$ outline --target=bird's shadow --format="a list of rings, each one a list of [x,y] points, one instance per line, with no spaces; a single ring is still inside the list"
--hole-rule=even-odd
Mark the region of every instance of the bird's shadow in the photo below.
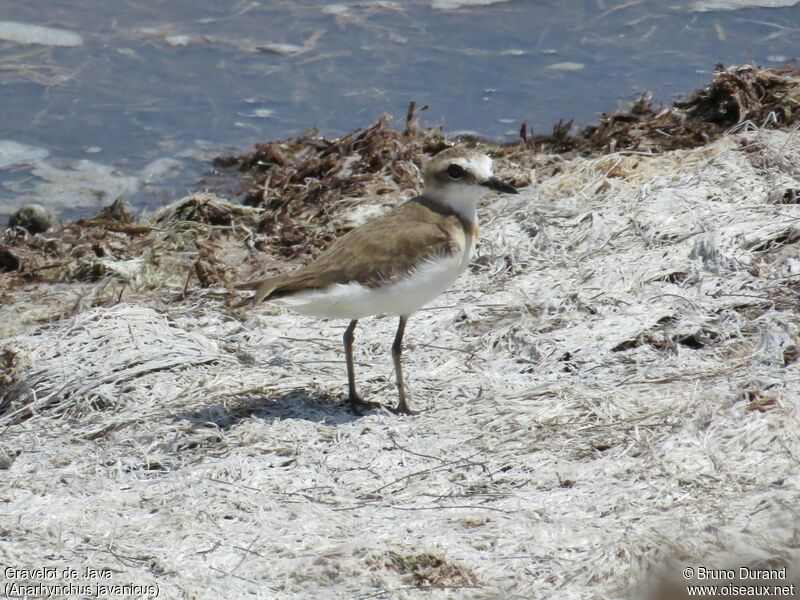
[[[188,421],[197,427],[217,426],[224,431],[247,419],[255,418],[267,421],[299,419],[332,426],[337,426],[355,421],[361,417],[351,410],[347,404],[324,394],[314,394],[302,390],[298,390],[271,397],[267,396],[239,396],[224,404],[213,404],[194,411],[177,414],[175,418]]]

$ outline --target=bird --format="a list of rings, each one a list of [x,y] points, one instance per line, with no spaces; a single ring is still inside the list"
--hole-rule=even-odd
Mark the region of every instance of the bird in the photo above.
[[[326,318],[348,319],[349,323],[343,336],[348,382],[348,403],[354,413],[361,415],[367,410],[380,407],[381,403],[365,401],[357,394],[353,358],[354,333],[359,320],[369,316],[388,314],[400,317],[392,348],[392,354],[399,399],[397,405],[389,411],[399,414],[413,415],[405,390],[401,360],[403,339],[408,319],[412,314],[447,290],[467,268],[474,254],[479,231],[477,219],[477,203],[489,190],[516,195],[517,189],[493,175],[493,161],[489,156],[476,150],[455,146],[443,150],[428,160],[423,170],[423,189],[420,195],[355,228],[336,240],[312,262],[290,273],[237,284],[236,289],[256,291],[245,303],[254,307],[263,301],[272,301],[283,305],[300,314]]]

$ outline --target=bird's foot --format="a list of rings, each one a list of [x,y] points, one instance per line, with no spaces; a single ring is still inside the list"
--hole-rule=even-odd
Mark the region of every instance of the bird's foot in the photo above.
[[[358,416],[362,416],[368,411],[381,408],[382,406],[379,402],[367,401],[363,400],[357,396],[350,396],[348,399],[348,403],[351,410]]]

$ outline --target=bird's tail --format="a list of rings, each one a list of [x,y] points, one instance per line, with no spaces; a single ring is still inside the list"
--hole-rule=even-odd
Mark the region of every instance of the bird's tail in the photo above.
[[[280,282],[281,277],[273,277],[271,278],[235,283],[233,287],[238,290],[255,290],[255,294],[233,305],[234,308],[239,308],[247,306],[254,307],[265,299],[269,297],[276,288]]]

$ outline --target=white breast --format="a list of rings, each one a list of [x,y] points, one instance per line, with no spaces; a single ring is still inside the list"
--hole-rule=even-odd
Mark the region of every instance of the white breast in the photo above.
[[[474,250],[474,241],[468,250],[450,257],[430,260],[423,263],[405,278],[381,287],[366,287],[358,283],[335,284],[324,289],[299,293],[275,300],[299,313],[319,317],[357,319],[372,315],[382,314],[409,315],[434,299],[450,287],[468,265]]]

